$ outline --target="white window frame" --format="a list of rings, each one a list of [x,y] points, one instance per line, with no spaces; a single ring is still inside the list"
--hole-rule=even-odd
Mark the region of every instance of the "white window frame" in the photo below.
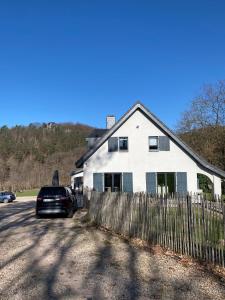
[[[118,151],[121,152],[128,152],[129,148],[129,141],[128,143],[129,140],[127,136],[120,136],[122,137],[118,137]],[[120,149],[120,140],[125,140],[126,138],[127,142],[127,149]]]
[[[149,136],[148,139],[148,146],[149,152],[155,152],[159,151],[159,136]],[[155,149],[150,149],[150,140],[152,139],[156,139],[157,141],[157,148]]]

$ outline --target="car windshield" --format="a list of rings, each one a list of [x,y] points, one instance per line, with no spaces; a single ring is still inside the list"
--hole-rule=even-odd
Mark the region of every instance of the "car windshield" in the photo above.
[[[66,196],[66,192],[65,188],[61,187],[43,187],[45,188],[41,188],[41,189],[38,196],[42,196],[40,197],[47,196],[54,196],[59,195]]]

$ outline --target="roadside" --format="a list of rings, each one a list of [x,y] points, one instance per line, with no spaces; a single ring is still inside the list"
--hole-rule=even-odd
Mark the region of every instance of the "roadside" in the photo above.
[[[0,243],[1,247],[0,268],[0,299],[116,299],[225,299],[225,283],[208,272],[195,267],[179,263],[175,258],[159,253],[154,254],[131,245],[117,236],[105,231],[101,231],[82,222],[81,218],[86,212],[80,211],[75,214],[73,219],[61,218],[52,218],[36,219],[34,215],[35,200],[21,198],[14,203],[0,204]]]
[[[13,201],[14,204],[16,201],[32,201],[36,200],[37,196],[17,196],[16,200]]]
[[[25,196],[30,197],[28,196],[32,197],[37,196],[38,193],[40,189],[32,189],[30,190],[26,190],[19,192],[16,193],[17,197],[27,197]]]

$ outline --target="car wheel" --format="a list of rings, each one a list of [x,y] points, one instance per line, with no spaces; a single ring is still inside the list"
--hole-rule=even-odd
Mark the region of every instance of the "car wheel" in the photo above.
[[[71,209],[67,215],[67,218],[73,218],[73,209]]]
[[[8,199],[4,199],[4,203],[8,203],[10,201]]]
[[[40,219],[42,217],[37,213],[37,211],[35,215],[37,219]]]

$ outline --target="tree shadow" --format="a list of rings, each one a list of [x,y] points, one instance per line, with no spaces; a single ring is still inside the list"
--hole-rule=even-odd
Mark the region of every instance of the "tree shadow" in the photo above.
[[[191,280],[196,278],[195,274],[190,272],[189,276],[182,278],[175,277],[165,260],[142,249],[134,247],[130,243],[107,231],[101,231],[87,223],[82,223],[82,212],[78,212],[73,219],[53,218],[36,219],[34,207],[30,204],[20,206],[21,213],[12,214],[9,209],[4,212],[8,216],[8,224],[4,224],[4,230],[0,230],[1,248],[4,250],[5,244],[14,248],[8,256],[3,250],[0,262],[0,274],[1,278],[0,289],[0,299],[48,299],[107,299],[182,299],[187,298],[192,299],[195,294],[200,299],[213,299]],[[27,238],[28,242],[20,244],[20,240]],[[116,227],[123,226],[121,219]],[[135,233],[135,229],[131,228],[131,232]],[[174,259],[174,268],[177,263]],[[8,276],[6,281],[3,276]]]
[[[108,230],[105,236],[106,242],[102,242],[98,237],[94,230],[92,237],[94,241],[97,241],[96,245],[97,247],[96,251],[98,254],[88,273],[83,282],[83,286],[89,285],[91,298],[94,299],[109,299],[109,293],[104,281],[108,281],[108,286],[116,286],[111,291],[115,299],[214,299],[212,295],[204,290],[201,285],[194,281],[195,276],[196,278],[195,270],[189,270],[190,275],[185,274],[186,269],[181,272],[179,278],[170,270],[174,269],[170,265],[182,269],[182,267],[174,258],[169,258],[170,264],[167,261],[166,256],[155,254],[153,250],[137,248],[130,244],[129,241],[119,240],[124,245],[122,251],[126,254],[123,258],[123,264],[117,254],[121,250],[114,241],[114,237]],[[117,230],[123,227],[123,219],[121,218],[116,226]],[[141,272],[143,263],[146,263],[144,277]],[[98,277],[93,288],[91,284],[92,279]],[[221,284],[221,291],[225,294],[225,286]],[[141,255],[146,256],[147,262],[142,260]],[[129,228],[135,234],[137,228]],[[198,271],[199,277],[205,275]],[[215,280],[211,274],[207,275]],[[125,217],[126,220],[126,212]]]
[[[12,300],[14,295],[22,293],[20,298],[26,299],[30,297],[25,295],[26,291],[34,290],[37,286],[41,286],[40,295],[40,299],[59,299],[62,297],[73,296],[77,295],[76,291],[69,288],[55,291],[55,285],[58,278],[58,273],[60,268],[66,261],[68,252],[74,245],[79,234],[80,229],[72,223],[73,219],[52,218],[36,219],[33,204],[28,203],[20,205],[16,208],[20,209],[20,213],[8,213],[7,209],[2,213],[6,215],[1,220],[8,217],[8,221],[4,226],[0,226],[1,250],[3,245],[8,242],[7,247],[11,240],[13,231],[13,238],[19,247],[10,254],[6,253],[0,264],[0,273],[5,274],[6,270],[11,270],[12,267],[20,265],[24,259],[27,263],[15,274],[10,271],[10,280],[6,281],[4,286],[0,285],[0,299],[7,298],[10,292]],[[54,252],[53,263],[43,266],[43,260]],[[24,234],[30,240],[25,247],[21,247],[19,240]],[[43,239],[47,240],[50,233],[52,237],[52,242],[44,246],[43,250]],[[66,221],[71,221],[68,227]]]

